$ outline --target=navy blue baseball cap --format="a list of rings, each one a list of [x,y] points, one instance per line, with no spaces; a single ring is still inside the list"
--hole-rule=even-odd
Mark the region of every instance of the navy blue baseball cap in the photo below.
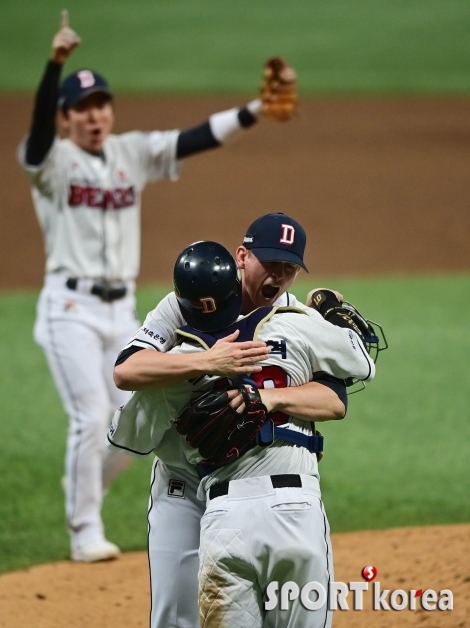
[[[99,92],[107,94],[111,99],[113,95],[104,77],[88,69],[83,69],[77,71],[65,78],[61,85],[59,94],[58,107],[66,109],[75,105],[91,94]]]
[[[303,228],[297,221],[282,213],[271,213],[260,217],[249,226],[243,241],[243,246],[252,251],[255,256],[261,261],[279,261],[288,262],[299,266],[308,272],[303,260],[306,243],[306,234]]]

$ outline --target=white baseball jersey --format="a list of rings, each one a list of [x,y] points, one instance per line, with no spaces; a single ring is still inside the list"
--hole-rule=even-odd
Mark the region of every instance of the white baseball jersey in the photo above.
[[[57,138],[42,164],[35,166],[28,165],[25,160],[26,139],[19,147],[18,158],[31,183],[33,200],[37,216],[44,234],[46,255],[46,273],[62,271],[69,277],[115,280],[133,280],[138,275],[140,260],[140,210],[141,192],[147,183],[164,178],[177,180],[179,172],[179,163],[175,156],[179,130],[147,133],[135,132],[107,136],[103,148],[104,158],[88,153],[69,140]]]
[[[175,293],[171,292],[162,299],[153,311],[148,313],[142,326],[124,349],[127,349],[134,346],[149,349],[154,349],[163,352],[169,351],[173,346],[175,341],[174,334],[177,329],[187,324],[180,311]],[[283,293],[276,301],[273,305],[282,307],[289,306],[304,310],[310,314],[314,310],[302,304],[294,295],[288,293]]]
[[[274,308],[258,326],[254,338],[270,344],[273,349],[268,359],[262,363],[263,371],[252,376],[260,387],[275,387],[298,386],[312,381],[314,374],[323,372],[338,378],[354,377],[368,382],[375,376],[375,366],[355,332],[334,326],[326,321],[314,310],[308,313],[302,310],[292,311],[292,308]],[[134,392],[128,402],[116,412],[108,433],[109,445],[130,451],[137,455],[146,455],[153,452],[165,463],[186,468],[188,463],[196,465],[201,459],[197,451],[189,447],[182,437],[178,444],[178,435],[172,425],[175,417],[194,394],[198,395],[211,386],[214,378],[206,377],[191,382],[187,381],[155,390]],[[279,468],[283,473],[303,473],[313,475],[317,473],[316,457],[302,447],[298,448],[277,440],[272,446],[264,448],[256,447],[235,462],[211,475],[210,481],[227,477],[235,478],[276,473]],[[312,434],[312,423],[286,416],[286,428]],[[186,353],[200,350],[204,347],[184,342],[171,349],[171,353]]]
[[[133,393],[124,407],[115,414],[116,422],[111,423],[109,435],[109,447],[115,446],[127,450],[129,454],[138,457],[152,452],[167,464],[188,470],[196,474],[194,465],[189,463],[185,454],[188,449],[185,442],[172,426],[174,419],[183,405],[193,396],[197,396],[210,389],[215,378],[206,377],[195,385],[188,382],[181,382],[165,388]],[[175,331],[187,324],[180,311],[175,293],[171,292],[162,299],[153,311],[149,312],[142,326],[124,349],[134,346],[164,352],[170,351],[175,343]],[[311,309],[299,302],[294,295],[285,292],[275,303],[279,306],[293,305],[310,313]],[[174,349],[179,353],[201,351],[199,347],[184,343]],[[161,409],[163,413],[155,421],[146,419],[153,416],[155,408]],[[121,410],[126,418],[119,421],[119,434],[113,434],[121,414]]]

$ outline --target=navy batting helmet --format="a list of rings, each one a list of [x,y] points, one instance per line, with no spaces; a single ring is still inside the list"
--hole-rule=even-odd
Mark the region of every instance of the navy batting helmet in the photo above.
[[[234,323],[240,314],[242,302],[242,296],[241,283],[236,263],[229,251],[221,245],[212,241],[201,241],[192,244],[184,249],[177,259],[174,268],[174,287],[180,310],[187,323],[199,331],[209,332],[223,329]]]

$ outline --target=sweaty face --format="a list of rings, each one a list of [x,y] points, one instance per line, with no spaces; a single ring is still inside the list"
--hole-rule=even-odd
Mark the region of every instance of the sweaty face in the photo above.
[[[237,263],[239,267],[243,272],[243,313],[246,314],[258,307],[267,306],[271,306],[282,294],[288,290],[294,281],[300,269],[297,265],[286,262],[262,262],[250,251],[240,246],[237,251]]]
[[[114,123],[114,113],[112,101],[109,95],[98,92],[89,96],[67,110],[66,114],[61,112],[60,117],[62,126],[68,133],[70,139],[83,150],[94,153],[98,153],[102,151],[104,141],[111,131]]]

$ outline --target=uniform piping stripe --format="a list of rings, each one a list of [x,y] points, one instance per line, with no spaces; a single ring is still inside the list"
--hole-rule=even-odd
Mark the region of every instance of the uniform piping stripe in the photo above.
[[[328,577],[327,598],[327,602],[325,606],[326,609],[325,614],[325,620],[323,626],[325,628],[328,618],[328,611],[330,599],[330,584],[331,578],[329,562],[329,548],[327,534],[327,522],[323,504],[321,498],[319,498],[320,506],[323,517],[324,523],[324,537],[326,549],[326,560]]]
[[[158,351],[159,351],[158,347],[155,345],[147,341],[139,339],[135,339],[132,343],[129,343],[131,347],[136,342],[138,342],[143,343],[149,345],[153,347]],[[135,346],[137,346],[136,344]]]
[[[153,499],[152,492],[156,479],[156,473],[159,461],[160,460],[156,460],[154,465],[151,483],[150,488],[150,503],[147,516],[148,522],[147,547],[147,553],[149,568],[150,592],[151,593],[150,598],[149,626],[151,627],[152,607],[152,591],[153,593],[152,580],[151,568],[150,559],[150,550],[149,546],[150,532],[151,527],[150,524],[150,513],[152,509],[153,505]]]
[[[52,297],[48,295],[47,302],[47,317],[48,331],[51,343],[52,354],[54,355],[68,393],[76,412],[76,419],[81,427],[81,424],[79,406],[73,393],[73,389],[67,376],[66,371],[61,361],[53,331],[53,324],[51,315],[52,303]],[[70,517],[72,520],[75,513],[77,494],[77,484],[76,480],[77,476],[78,454],[81,444],[81,437],[79,437],[78,442],[73,451],[73,465],[72,478],[70,478],[72,485],[71,497],[72,507]],[[81,428],[78,434],[82,434]]]
[[[107,435],[107,439],[110,444],[114,447],[121,449],[140,455],[149,455],[154,450],[152,449],[147,452],[140,452],[124,446],[116,444],[110,439],[109,435]]]
[[[360,340],[359,342],[360,348],[366,360],[368,365],[369,371],[367,376],[363,378],[361,378],[362,381],[366,380],[370,377],[371,373],[371,369],[370,358],[367,352],[365,350],[362,341]]]

